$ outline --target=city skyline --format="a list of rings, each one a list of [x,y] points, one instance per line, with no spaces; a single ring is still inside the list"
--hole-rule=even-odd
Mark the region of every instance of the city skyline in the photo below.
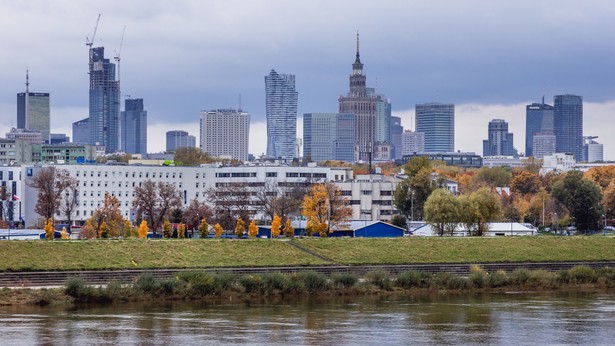
[[[3,83],[0,87],[0,130],[5,132],[15,124],[15,93],[23,91],[23,73],[29,68],[33,90],[48,92],[52,95],[52,132],[70,134],[71,123],[87,117],[87,49],[84,38],[92,34],[98,12],[102,15],[94,46],[105,46],[109,57],[118,49],[123,26],[127,27],[122,52],[122,93],[148,100],[150,152],[164,150],[164,143],[158,140],[170,127],[193,132],[198,128],[199,111],[213,107],[237,107],[240,93],[242,107],[253,116],[250,153],[258,155],[265,152],[264,138],[256,135],[265,132],[265,104],[262,76],[273,68],[296,76],[297,91],[301,94],[298,113],[337,112],[337,98],[347,92],[348,57],[354,49],[353,37],[357,29],[361,32],[361,58],[368,68],[371,84],[392,101],[393,115],[400,116],[405,128],[415,128],[411,121],[415,104],[437,101],[455,103],[455,149],[481,153],[481,140],[465,134],[475,128],[484,128],[490,119],[501,118],[510,123],[510,132],[518,134],[515,143],[516,148],[524,148],[525,106],[546,97],[568,93],[584,96],[584,135],[597,135],[605,147],[606,159],[615,145],[604,125],[615,110],[613,47],[602,43],[612,41],[615,7],[606,1],[541,3],[522,1],[511,4],[487,4],[475,1],[442,5],[425,2],[386,2],[386,6],[367,2],[355,7],[344,1],[328,4],[322,12],[317,3],[290,3],[271,1],[256,1],[249,6],[239,2],[180,2],[170,7],[161,2],[144,4],[137,1],[126,4],[110,1],[95,8],[87,4],[60,1],[46,2],[33,1],[24,4],[2,3],[0,9],[7,19],[1,23],[5,48],[0,54],[4,60]],[[334,20],[343,11],[353,20],[344,21]],[[430,30],[420,30],[435,20],[442,24]],[[283,23],[291,24],[288,30],[278,30]],[[307,25],[317,19],[323,26]],[[284,19],[274,13],[285,13]]]

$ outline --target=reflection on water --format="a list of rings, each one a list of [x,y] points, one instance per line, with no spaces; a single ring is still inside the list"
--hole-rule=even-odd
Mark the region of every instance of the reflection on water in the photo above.
[[[22,345],[44,344],[51,345],[191,345],[249,344],[260,345],[326,345],[421,344],[444,345],[475,344],[528,344],[610,344],[615,336],[615,293],[552,293],[456,295],[437,294],[432,296],[408,297],[356,297],[215,303],[191,302],[171,302],[71,308],[61,307],[0,307],[0,345]]]

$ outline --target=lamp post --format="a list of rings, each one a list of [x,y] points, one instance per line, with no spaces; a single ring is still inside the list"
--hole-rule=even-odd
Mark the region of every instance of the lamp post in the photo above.
[[[606,226],[607,228],[607,219],[605,214],[602,215],[602,216],[604,219],[604,223],[603,234],[606,235],[607,231]]]
[[[556,220],[556,225],[555,234],[557,235],[559,233],[558,224],[558,214],[556,213],[554,213]]]

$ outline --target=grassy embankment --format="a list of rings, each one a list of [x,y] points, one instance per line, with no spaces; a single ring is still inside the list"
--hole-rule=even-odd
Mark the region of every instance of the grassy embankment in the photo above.
[[[295,248],[285,241],[260,239],[256,240],[143,240],[136,239],[122,240],[59,241],[0,241],[0,271],[47,270],[80,270],[146,268],[185,268],[239,266],[277,266],[339,264],[359,265],[372,264],[451,263],[573,261],[592,261],[615,260],[615,237],[594,236],[590,237],[573,237],[458,238],[336,239],[292,239],[293,243],[331,260],[327,261]]]

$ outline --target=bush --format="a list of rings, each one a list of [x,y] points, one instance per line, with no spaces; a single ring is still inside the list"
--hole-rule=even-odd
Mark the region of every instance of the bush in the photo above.
[[[508,275],[507,275],[506,271],[502,270],[498,270],[497,272],[491,273],[486,276],[486,285],[489,287],[500,287],[508,285],[509,281]]]
[[[262,275],[263,283],[263,289],[266,293],[270,293],[285,292],[288,290],[288,277],[278,272],[279,273],[266,273]]]
[[[381,269],[370,271],[366,273],[365,278],[369,283],[381,289],[390,290],[392,289],[392,282],[389,277],[389,273]]]
[[[184,286],[183,282],[173,278],[167,278],[169,279],[164,279],[160,280],[159,284],[160,286],[160,293],[164,295],[171,295],[175,293]]]
[[[454,274],[446,272],[440,272],[435,274],[433,278],[433,282],[436,286],[440,288],[451,289],[464,289],[468,287],[468,281],[465,279]]]
[[[487,280],[487,276],[488,276],[487,272],[479,266],[477,265],[472,265],[470,269],[470,272],[468,278],[469,281],[473,287],[481,288],[485,286]]]
[[[544,270],[536,270],[531,272],[527,281],[527,284],[533,287],[548,288],[554,288],[558,287],[557,273],[555,273]]]
[[[133,284],[133,289],[138,292],[153,294],[157,293],[160,288],[160,282],[154,277],[150,274],[143,274],[137,278],[137,279]]]
[[[526,285],[530,277],[530,273],[531,272],[526,269],[515,269],[510,275],[510,279],[509,281],[513,284],[520,286]]]
[[[248,275],[241,278],[240,283],[243,287],[245,292],[248,293],[253,293],[262,292],[264,287],[264,285],[263,278],[259,275]]]
[[[312,293],[325,290],[328,288],[327,279],[325,275],[323,274],[311,271],[305,271],[307,272],[302,272],[298,274],[299,277],[303,284],[303,286],[308,292]]]
[[[604,267],[597,270],[596,269],[596,274],[598,278],[598,281],[604,284],[610,285],[615,284],[615,268]]]
[[[106,298],[110,302],[116,300],[126,300],[125,290],[120,282],[115,280],[111,280],[106,286],[102,292],[100,292],[100,295]]]
[[[418,271],[411,270],[409,271],[405,271],[399,274],[395,282],[397,286],[405,288],[422,287],[429,287],[431,279],[430,274]]]
[[[218,274],[214,275],[215,283],[217,290],[221,291],[222,292],[227,291],[231,291],[235,289],[236,283],[237,281],[235,276],[231,274],[221,273],[222,274]]]
[[[335,287],[345,288],[349,288],[354,286],[358,281],[358,276],[352,273],[339,273],[341,274],[336,274],[331,277],[331,279]]]
[[[215,278],[210,274],[205,272],[197,271],[186,271],[178,273],[177,278],[180,281],[184,282],[186,287],[186,293],[190,296],[201,296],[213,294],[219,291],[219,289]]]
[[[93,292],[93,288],[85,283],[84,279],[79,277],[71,277],[66,281],[65,286],[65,293],[70,296],[74,298],[78,301],[86,301],[92,298]]]
[[[596,272],[588,266],[574,266],[569,270],[570,282],[573,283],[589,283],[596,282],[597,278]]]

